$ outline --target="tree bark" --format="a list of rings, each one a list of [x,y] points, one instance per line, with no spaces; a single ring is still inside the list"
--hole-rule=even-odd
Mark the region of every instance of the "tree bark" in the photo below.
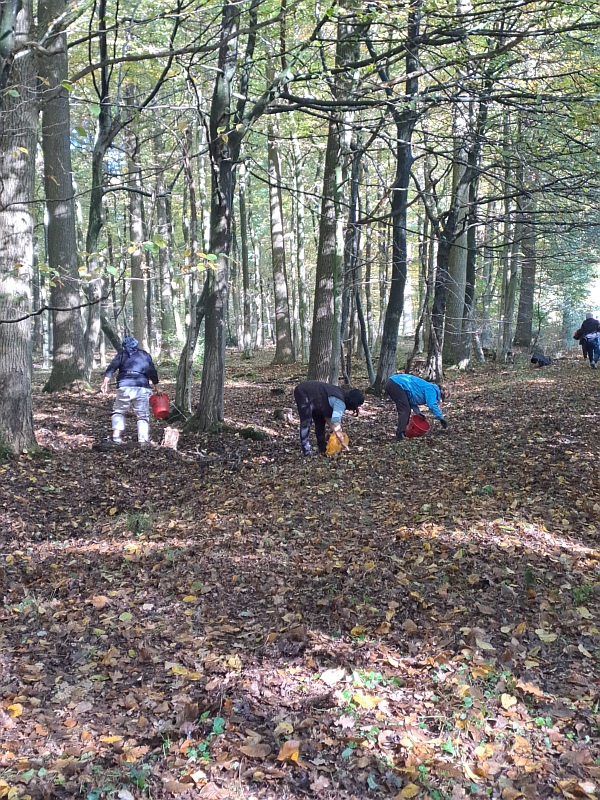
[[[293,363],[295,359],[291,333],[290,314],[286,268],[286,262],[282,195],[281,190],[281,166],[277,139],[278,133],[274,118],[270,116],[268,124],[269,209],[270,207],[271,253],[274,292],[276,349],[273,364],[279,365]]]
[[[0,318],[0,324],[0,444],[6,452],[20,453],[35,445],[31,389],[32,371],[31,346],[32,324],[30,318],[19,322],[9,322],[31,311],[31,286],[34,256],[33,252],[35,161],[37,121],[36,66],[31,52],[22,53],[20,58],[10,61],[11,52],[33,37],[33,17],[31,3],[25,2],[17,6],[7,2],[0,11],[0,29],[4,33],[1,56],[7,60],[3,65],[2,80],[6,89],[0,96]]]
[[[418,88],[418,78],[409,76],[405,83],[405,111],[394,110],[394,118],[396,129],[396,172],[391,199],[392,231],[392,274],[390,290],[383,328],[378,368],[373,388],[376,393],[381,393],[389,376],[395,372],[398,331],[403,308],[407,268],[407,243],[406,236],[409,180],[413,159],[411,141],[418,114],[414,104]],[[418,65],[418,38],[420,26],[422,0],[411,0],[408,20],[405,67],[407,76],[415,75]]]
[[[42,147],[44,162],[44,184],[46,203],[47,237],[47,263],[53,277],[50,294],[51,305],[62,308],[72,308],[77,310],[53,312],[53,341],[54,345],[52,370],[43,390],[50,392],[57,391],[77,381],[85,380],[85,356],[84,333],[80,309],[75,309],[80,303],[74,196],[72,180],[69,95],[66,89],[61,86],[68,78],[67,40],[64,32],[50,36],[45,46],[47,53],[39,55],[39,73],[42,80]],[[39,4],[39,23],[42,29],[49,28],[51,24],[66,8],[65,0],[47,0]]]

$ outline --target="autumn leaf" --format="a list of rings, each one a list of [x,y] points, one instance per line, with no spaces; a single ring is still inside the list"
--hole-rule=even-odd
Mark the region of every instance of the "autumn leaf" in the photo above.
[[[239,749],[243,754],[251,758],[258,758],[262,759],[269,755],[271,749],[269,745],[257,743],[257,744],[240,745]]]
[[[9,716],[13,718],[20,717],[23,713],[23,706],[19,703],[15,703],[8,706]]]
[[[420,791],[419,787],[413,783],[409,783],[400,791],[395,800],[398,800],[416,797]]]
[[[502,706],[506,711],[512,707],[517,704],[517,698],[507,693],[503,693],[500,697]]]
[[[352,697],[353,702],[365,709],[370,710],[378,705],[382,702],[382,698],[371,695],[367,695],[361,692],[356,692]]]
[[[329,669],[320,674],[320,679],[329,686],[331,687],[335,685],[340,682],[344,678],[346,674],[346,670],[342,668],[333,669]]]
[[[281,721],[277,726],[274,731],[274,735],[289,735],[293,733],[294,727],[292,723],[285,721]]]
[[[555,641],[558,637],[556,633],[549,632],[545,629],[540,628],[535,630],[536,635],[545,643],[550,643]]]
[[[290,760],[294,762],[298,763],[299,757],[300,741],[295,739],[290,739],[283,744],[277,756],[277,760],[282,761]]]

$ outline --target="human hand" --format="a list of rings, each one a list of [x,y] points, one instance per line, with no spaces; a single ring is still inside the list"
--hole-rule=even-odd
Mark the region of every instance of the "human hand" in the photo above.
[[[108,391],[108,385],[109,381],[106,377],[102,382],[100,390],[105,395],[106,395]]]
[[[441,425],[443,430],[447,430],[448,424],[446,420],[442,418],[440,421]]]
[[[349,448],[344,439],[342,428],[340,423],[333,423],[331,427],[337,438],[340,443],[341,447],[343,451],[349,452]]]

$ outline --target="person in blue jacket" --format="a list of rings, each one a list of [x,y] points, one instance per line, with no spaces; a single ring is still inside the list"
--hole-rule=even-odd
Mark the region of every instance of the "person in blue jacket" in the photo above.
[[[385,391],[395,403],[398,415],[398,421],[396,437],[399,441],[405,438],[405,432],[409,422],[411,410],[422,417],[419,407],[426,404],[434,417],[439,420],[444,431],[447,427],[447,422],[439,406],[440,401],[446,400],[449,394],[447,387],[437,385],[410,374],[395,374],[389,378],[385,386]]]
[[[327,445],[325,436],[326,422],[338,437],[343,450],[349,449],[342,439],[341,419],[346,409],[358,416],[358,409],[364,402],[364,396],[360,390],[356,389],[345,390],[337,386],[319,381],[310,380],[302,382],[295,387],[294,396],[300,419],[300,438],[303,454],[308,456],[313,454],[309,439],[310,428],[313,421],[319,452],[325,454]]]
[[[101,389],[103,395],[107,393],[110,379],[116,371],[117,391],[112,412],[112,442],[116,445],[122,444],[122,434],[125,428],[125,413],[132,407],[137,419],[138,443],[147,445],[150,440],[149,417],[149,398],[152,393],[157,391],[156,386],[159,381],[157,371],[150,355],[145,351],[138,348],[138,342],[133,336],[123,338],[122,349],[113,359],[106,370]],[[154,385],[150,389],[150,382]]]

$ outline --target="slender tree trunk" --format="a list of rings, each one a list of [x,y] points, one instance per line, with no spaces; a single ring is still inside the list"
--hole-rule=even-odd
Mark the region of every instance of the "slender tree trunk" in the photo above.
[[[211,188],[210,251],[216,258],[208,271],[205,328],[205,347],[199,404],[189,426],[204,431],[216,430],[220,427],[224,417],[225,333],[228,278],[228,265],[231,240],[231,219],[234,177],[233,171],[239,152],[242,134],[235,130],[223,137],[222,132],[228,129],[232,100],[232,86],[237,63],[237,36],[240,10],[238,6],[225,2],[223,6],[221,32],[221,45],[219,51],[219,71],[215,79],[210,118],[210,155],[212,171]]]
[[[535,213],[535,201],[531,195],[521,195],[520,200],[522,204],[520,212],[522,219],[521,229],[522,233],[521,244],[521,277],[519,301],[515,336],[514,341],[515,346],[530,347],[532,342],[533,312],[535,292],[537,260],[536,253],[536,230],[531,220]]]
[[[193,359],[200,328],[199,310],[204,314],[206,302],[206,282],[201,302],[198,302],[199,287],[198,282],[198,224],[195,179],[191,156],[191,131],[188,127],[185,133],[183,141],[183,167],[189,202],[189,216],[187,228],[187,254],[185,262],[185,269],[189,276],[190,287],[189,298],[189,317],[186,335],[186,341],[180,357],[177,375],[175,399],[175,406],[183,415],[188,415],[192,409]]]
[[[71,163],[69,98],[67,90],[61,86],[68,78],[67,42],[64,32],[51,36],[45,46],[47,53],[39,56],[39,67],[42,89],[42,147],[44,159],[44,185],[46,201],[47,241],[47,266],[56,273],[51,288],[51,304],[56,307],[77,310],[53,312],[54,344],[52,371],[44,387],[44,391],[56,391],[85,378],[84,333],[80,309],[76,309],[80,302],[74,198]],[[48,0],[39,4],[39,23],[42,29],[48,28],[66,9],[65,0]]]
[[[157,232],[159,237],[158,246],[158,262],[160,297],[160,324],[161,356],[166,360],[172,360],[174,356],[175,334],[175,325],[173,301],[172,275],[170,261],[171,237],[167,209],[167,187],[165,179],[163,160],[163,131],[158,111],[153,112],[155,130],[153,141],[153,150],[156,173],[155,191],[156,195],[156,212]]]
[[[251,318],[252,300],[250,290],[248,231],[246,200],[246,170],[242,164],[239,171],[238,192],[239,206],[242,283],[243,297],[242,301],[243,307],[243,340],[242,347],[244,357],[250,359],[252,355]]]
[[[461,95],[457,100],[454,111],[453,136],[454,141],[453,180],[452,192],[456,195],[457,221],[457,235],[450,250],[443,352],[444,362],[453,365],[459,363],[463,355],[463,329],[467,272],[467,233],[466,222],[468,207],[469,184],[464,181],[464,176],[468,168],[470,119],[471,104],[467,95]]]
[[[337,250],[337,214],[336,210],[338,153],[340,149],[339,129],[337,120],[331,118],[329,125],[325,161],[323,169],[323,183],[316,271],[312,332],[308,369],[308,378],[314,380],[329,381],[332,358],[334,310],[334,284],[340,272],[341,253]]]
[[[291,333],[284,237],[283,209],[281,187],[281,167],[277,139],[278,134],[274,118],[270,117],[268,123],[268,145],[269,187],[271,234],[272,253],[271,257],[273,276],[275,315],[276,350],[273,364],[288,364],[295,362],[295,357]]]
[[[406,41],[407,46],[405,64],[408,77],[405,84],[406,110],[394,113],[396,132],[396,171],[391,200],[392,229],[392,277],[382,334],[380,355],[377,373],[373,388],[377,393],[381,393],[389,376],[395,372],[398,331],[403,308],[407,268],[407,243],[406,232],[407,224],[408,190],[411,166],[413,161],[411,141],[417,118],[417,112],[411,99],[416,97],[418,89],[418,79],[414,76],[418,66],[418,39],[420,24],[422,0],[411,0]]]
[[[309,301],[306,283],[305,244],[305,194],[301,152],[295,129],[295,119],[292,115],[293,132],[292,137],[294,180],[294,190],[296,194],[296,260],[298,287],[299,318],[302,361],[308,364],[310,347]]]
[[[2,36],[0,55],[4,59],[2,76],[3,90],[0,96],[0,445],[10,452],[21,453],[35,444],[31,391],[32,369],[31,348],[32,320],[13,321],[31,311],[31,284],[33,269],[34,196],[36,133],[37,128],[36,69],[33,55],[25,50],[20,57],[11,62],[10,55],[17,48],[33,38],[33,16],[29,1],[17,5],[7,1],[0,10],[0,29]]]
[[[146,350],[150,350],[147,332],[146,303],[146,278],[147,274],[143,262],[143,243],[144,239],[142,185],[139,145],[136,125],[132,122],[126,130],[126,148],[128,159],[129,217],[131,293],[132,311],[132,334],[138,340],[140,348]],[[128,108],[131,114],[136,106],[136,89],[131,83],[125,87],[125,97]]]

